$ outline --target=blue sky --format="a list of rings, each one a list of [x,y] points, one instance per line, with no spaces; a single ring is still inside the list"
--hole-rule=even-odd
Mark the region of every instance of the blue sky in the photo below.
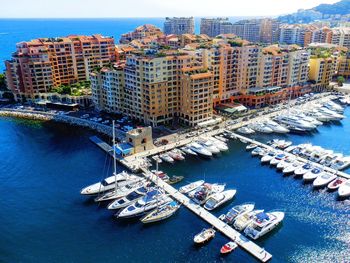
[[[75,17],[79,18],[83,17],[87,18],[92,17],[154,17],[177,16],[274,16],[287,13],[294,12],[301,8],[305,9],[313,7],[321,3],[334,3],[339,0],[100,0],[59,0],[55,1],[49,0],[1,0],[1,12],[0,17],[5,18],[58,18]]]

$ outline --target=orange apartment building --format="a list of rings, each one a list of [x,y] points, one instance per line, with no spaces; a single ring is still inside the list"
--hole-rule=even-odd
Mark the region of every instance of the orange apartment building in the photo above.
[[[51,88],[63,85],[68,85],[80,81],[89,80],[89,74],[94,68],[103,66],[112,63],[116,61],[116,55],[114,39],[110,37],[104,37],[100,35],[95,35],[91,36],[71,36],[59,38],[48,38],[36,39],[31,41],[18,43],[16,46],[16,52],[12,54],[12,59],[5,62],[6,66],[6,76],[9,88],[13,91],[16,100],[35,99],[38,93],[44,93],[49,92]]]

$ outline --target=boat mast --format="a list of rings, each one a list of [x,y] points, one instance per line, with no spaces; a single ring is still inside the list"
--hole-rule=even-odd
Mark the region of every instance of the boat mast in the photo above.
[[[112,121],[113,125],[113,133],[112,131],[113,137],[113,161],[114,171],[113,171],[115,178],[115,190],[117,190],[117,181],[116,164],[116,154],[115,150],[116,145],[115,134],[115,120]]]

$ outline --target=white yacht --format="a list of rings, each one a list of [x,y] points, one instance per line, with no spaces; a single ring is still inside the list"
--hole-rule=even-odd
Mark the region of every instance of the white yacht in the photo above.
[[[255,132],[254,130],[248,127],[244,126],[245,127],[241,127],[237,129],[237,133],[238,132],[242,134],[251,135],[249,134],[254,134]]]
[[[334,111],[327,109],[329,108],[322,107],[317,109],[320,113],[330,118],[330,120],[340,120],[344,119],[345,116]]]
[[[286,155],[284,153],[280,153],[276,155],[275,155],[273,159],[270,160],[270,165],[271,165],[275,166],[286,158]]]
[[[252,150],[257,147],[258,147],[258,145],[253,143],[250,144],[246,146],[246,150],[249,150],[247,151]]]
[[[324,102],[323,107],[326,107],[328,109],[339,113],[343,113],[344,112],[344,108],[340,105],[332,101],[329,101],[325,103]]]
[[[209,197],[205,203],[204,208],[208,210],[212,210],[222,205],[232,199],[235,195],[237,191],[235,189],[233,190],[228,190],[218,193],[211,195]]]
[[[194,202],[201,205],[205,203],[212,194],[223,192],[225,188],[225,184],[210,184],[204,183],[200,188],[193,191],[188,194],[192,199]]]
[[[323,171],[319,168],[315,167],[316,168],[309,169],[309,171],[307,171],[307,172],[303,174],[303,180],[306,181],[312,181],[314,180],[318,177],[322,175],[323,175]]]
[[[188,154],[192,155],[197,156],[197,153],[194,151],[189,147],[187,146],[185,146],[181,148],[182,151]]]
[[[147,192],[147,188],[146,187],[142,187],[138,189],[137,189],[131,193],[126,196],[122,198],[117,199],[110,203],[107,207],[109,210],[113,210],[123,208],[135,202],[145,196]]]
[[[164,161],[170,163],[174,163],[174,159],[167,153],[164,153],[158,156]]]
[[[140,179],[142,180],[135,181],[121,187],[117,186],[114,190],[108,192],[96,198],[95,197],[95,202],[102,202],[104,201],[116,199],[124,197],[134,191],[141,187],[147,186],[146,185],[147,183],[145,179]]]
[[[273,132],[273,130],[269,127],[262,123],[254,123],[256,124],[251,124],[248,126],[251,130],[252,129],[257,132],[268,134]]]
[[[124,185],[130,183],[131,180],[138,178],[137,176],[128,174],[127,172],[123,171],[123,172],[116,174],[113,175],[107,178],[106,178],[100,182],[90,185],[82,189],[81,192],[82,195],[96,195],[99,193],[101,193],[115,188],[115,184],[116,182],[120,185]]]
[[[283,124],[287,125],[289,128],[289,126],[298,128],[304,130],[308,130],[306,131],[312,130],[316,128],[316,126],[310,123],[295,117],[296,116],[279,115],[281,116],[276,117],[275,120],[280,123]]]
[[[290,132],[289,129],[288,129],[285,127],[272,120],[269,120],[264,123],[267,127],[268,127],[274,131],[272,132],[283,134]]]
[[[222,141],[212,137],[208,138],[213,144],[216,147],[221,151],[227,151],[229,149],[226,143]]]
[[[218,136],[214,136],[214,138],[221,141],[225,143],[228,142],[228,138],[227,140],[224,136],[220,135],[216,135]]]
[[[302,165],[304,164],[302,163],[301,162],[296,160],[297,161],[295,161],[291,164],[286,166],[286,167],[283,168],[282,172],[287,175],[288,174],[294,173],[294,171]]]
[[[206,182],[203,180],[198,180],[200,181],[193,182],[189,184],[183,186],[179,188],[179,192],[185,194],[190,192],[204,184]]]
[[[286,157],[277,164],[276,167],[278,170],[282,170],[293,163],[295,160],[295,158],[293,157],[288,156]]]
[[[171,158],[175,160],[180,161],[185,159],[183,155],[176,149],[174,149],[170,151],[169,150],[168,154]]]
[[[300,119],[301,120],[308,122],[316,126],[319,126],[323,124],[322,122],[311,116],[308,116],[301,112],[297,112],[297,114],[293,116],[295,116],[295,117]]]
[[[283,221],[285,215],[284,212],[270,212],[266,213],[262,212],[255,216],[252,222],[244,231],[245,235],[255,240],[261,237],[271,231]]]
[[[333,161],[332,162],[330,166],[332,169],[339,170],[343,170],[349,166],[350,164],[350,157],[339,157],[337,158]]]
[[[199,144],[195,142],[192,143],[188,145],[191,150],[202,156],[207,157],[211,157],[212,155],[212,153],[205,148]]]
[[[321,175],[316,178],[313,182],[313,187],[319,188],[317,187],[323,187],[327,185],[337,177],[336,175],[329,173],[322,173]]]
[[[202,145],[202,146],[213,154],[217,154],[221,152],[220,151],[216,146],[216,145],[213,144],[212,141],[203,139],[197,142],[201,145]]]
[[[328,122],[332,120],[332,117],[325,115],[315,109],[309,111],[308,112],[307,110],[306,115],[314,118],[321,122]]]
[[[349,178],[346,182],[341,185],[338,189],[338,195],[341,197],[346,197],[350,196],[350,180]]]
[[[264,155],[263,156],[261,159],[261,163],[268,163],[275,157],[277,153],[274,151],[270,151]]]
[[[126,207],[117,214],[116,214],[118,218],[126,218],[130,217],[139,216],[155,208],[164,204],[172,201],[172,200],[169,196],[164,194],[163,192],[158,189],[156,189],[149,192],[142,198],[133,204],[130,205]]]
[[[253,220],[255,215],[259,214],[260,213],[264,212],[264,210],[252,210],[254,211],[246,212],[245,212],[236,217],[235,221],[233,225],[238,231],[241,231],[245,229]]]
[[[254,210],[255,204],[253,203],[247,203],[245,204],[237,205],[231,208],[226,214],[223,214],[218,218],[228,224],[232,224],[237,217],[242,214],[250,212]]]
[[[261,154],[259,153],[265,153],[265,150],[264,149],[260,147],[257,147],[251,152],[252,156],[257,156]]]
[[[294,174],[297,176],[301,176],[312,170],[312,168],[311,164],[307,163],[305,164],[303,164],[299,166],[299,167],[295,169]]]

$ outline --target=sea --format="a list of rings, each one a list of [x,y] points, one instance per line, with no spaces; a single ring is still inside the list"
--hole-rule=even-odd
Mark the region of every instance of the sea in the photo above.
[[[95,133],[84,129],[51,122],[32,121],[13,118],[0,118],[0,262],[47,263],[135,262],[257,262],[247,252],[239,248],[229,255],[220,256],[220,247],[229,240],[220,233],[203,247],[194,246],[193,236],[209,225],[183,207],[172,217],[164,221],[144,226],[138,219],[117,220],[111,211],[106,209],[106,204],[97,204],[91,199],[80,195],[81,188],[112,174],[112,160],[88,139]],[[213,183],[226,183],[226,189],[237,188],[236,196],[231,203],[213,212],[217,216],[227,211],[232,205],[254,201],[256,208],[268,211],[277,210],[285,212],[285,219],[280,226],[256,242],[273,255],[272,262],[332,262],[341,263],[350,261],[350,200],[338,200],[337,195],[324,189],[314,191],[311,186],[291,176],[285,176],[271,167],[260,164],[260,160],[251,156],[241,141],[229,141],[229,151],[211,159],[188,157],[184,161],[173,164],[161,164],[159,168],[171,175],[181,175],[186,178],[175,187],[200,179]],[[40,36],[98,32],[108,34],[127,31],[140,24],[152,21],[140,19],[136,21],[123,20],[55,21],[0,21],[0,31],[8,32],[6,45],[0,40],[1,59],[5,50],[13,50],[13,44],[20,39],[26,40]],[[295,144],[309,142],[350,156],[350,107],[345,110],[346,119],[319,127],[317,131],[306,135],[289,134],[284,136],[268,135],[254,135],[256,139],[265,142],[277,137],[290,140]],[[122,171],[123,167],[118,166],[117,170]],[[6,35],[0,35],[3,40]]]

